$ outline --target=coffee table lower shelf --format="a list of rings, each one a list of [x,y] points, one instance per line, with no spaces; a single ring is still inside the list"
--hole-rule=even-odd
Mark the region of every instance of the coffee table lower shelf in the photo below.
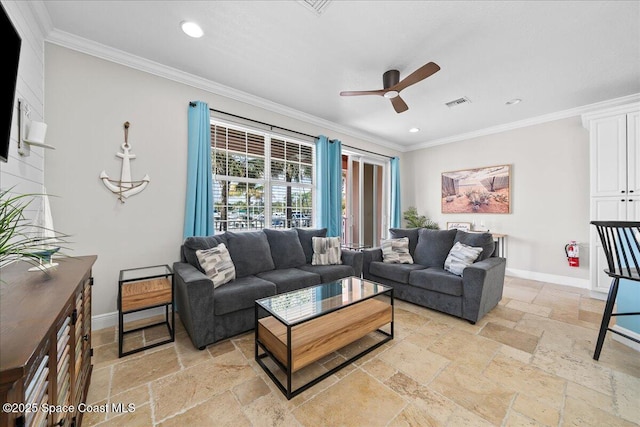
[[[273,316],[262,318],[257,321],[255,345],[255,359],[289,400],[297,395],[387,342],[393,338],[393,297],[391,293],[390,302],[372,298],[337,310],[293,326],[286,325]],[[371,333],[382,334],[383,339],[368,347],[346,361],[292,391],[292,375],[301,369],[342,348],[366,336]],[[268,356],[286,375],[286,385],[282,383],[263,361]],[[390,333],[379,328],[388,324],[390,325]],[[258,308],[256,304],[256,319],[258,319]]]

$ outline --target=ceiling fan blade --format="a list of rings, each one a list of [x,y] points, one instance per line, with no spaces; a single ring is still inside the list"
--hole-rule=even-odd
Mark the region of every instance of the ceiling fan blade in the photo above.
[[[396,97],[390,99],[392,104],[394,108],[397,113],[401,113],[407,110],[408,110],[408,106],[400,96],[396,96]]]
[[[387,91],[383,90],[371,90],[369,91],[344,91],[340,92],[341,97],[342,96],[347,96],[366,95],[379,95],[381,96]]]
[[[429,62],[415,71],[391,88],[388,88],[395,90],[399,92],[407,87],[427,78],[428,77],[440,70],[440,67],[436,64],[432,62]]]

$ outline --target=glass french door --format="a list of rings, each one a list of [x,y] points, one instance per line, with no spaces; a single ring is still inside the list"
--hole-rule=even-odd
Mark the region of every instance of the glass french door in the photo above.
[[[345,245],[353,247],[370,247],[379,246],[381,239],[386,237],[386,232],[388,228],[389,206],[388,199],[389,161],[381,160],[358,154],[343,153],[342,163],[343,187],[343,220],[342,235]]]

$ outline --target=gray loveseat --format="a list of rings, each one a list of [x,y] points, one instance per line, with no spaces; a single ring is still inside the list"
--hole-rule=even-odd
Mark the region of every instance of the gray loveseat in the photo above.
[[[349,276],[361,276],[363,257],[361,252],[342,250],[341,259],[343,264],[333,265],[311,265],[313,252],[312,237],[326,237],[326,229],[298,229],[276,230],[267,229],[251,232],[228,232],[218,235],[203,237],[188,237],[181,246],[181,262],[174,263],[175,298],[179,316],[195,347],[203,349],[209,344],[255,328],[254,300],[305,287],[334,281]],[[236,271],[236,279],[214,289],[212,282],[204,273],[195,252],[200,249],[209,249],[221,243],[226,244]]]
[[[364,249],[363,278],[394,287],[394,297],[465,319],[472,323],[476,322],[497,305],[502,297],[505,273],[506,259],[494,256],[494,242],[490,233],[469,233],[458,230],[415,229],[391,229],[391,238],[409,237],[409,251],[415,264],[395,264],[383,262],[382,250],[378,248]],[[456,241],[470,246],[483,248],[482,252],[474,263],[463,270],[462,278],[444,269],[445,260]]]

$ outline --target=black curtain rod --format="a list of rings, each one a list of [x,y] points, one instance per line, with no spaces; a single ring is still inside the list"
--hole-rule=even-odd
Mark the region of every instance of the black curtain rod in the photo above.
[[[213,112],[222,114],[230,116],[236,118],[249,121],[270,127],[272,129],[277,129],[305,136],[313,139],[317,139],[317,136],[310,135],[305,133],[278,126],[267,123],[253,119],[222,111],[211,108],[209,110]]]
[[[243,120],[245,120],[267,126],[273,129],[277,129],[305,136],[310,138],[317,139],[318,137],[301,132],[282,127],[259,121],[254,119],[248,118],[234,114],[211,108],[208,109],[213,112],[222,114]],[[395,157],[383,155],[372,151],[362,149],[344,144],[342,146],[356,150],[375,155],[385,157],[391,159]],[[197,104],[190,102],[191,107]]]

